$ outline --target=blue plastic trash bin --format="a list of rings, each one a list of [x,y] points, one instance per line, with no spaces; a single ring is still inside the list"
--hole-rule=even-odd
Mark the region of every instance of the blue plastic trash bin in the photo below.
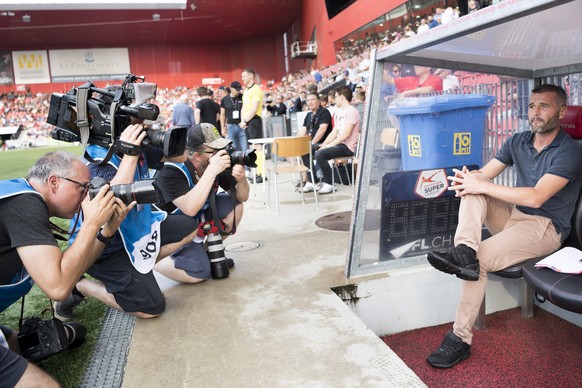
[[[399,122],[403,170],[421,170],[474,164],[481,166],[482,162],[485,119],[486,113],[496,99],[492,96],[482,95],[441,95],[436,96],[413,98],[404,98],[395,100],[388,109],[388,113],[397,117]]]

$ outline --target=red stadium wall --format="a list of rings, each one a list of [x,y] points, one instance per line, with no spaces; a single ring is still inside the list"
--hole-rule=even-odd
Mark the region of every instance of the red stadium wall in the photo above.
[[[232,81],[241,79],[241,71],[247,67],[253,68],[263,83],[271,79],[279,79],[285,73],[283,43],[282,36],[272,36],[263,38],[225,44],[193,45],[129,46],[129,52],[131,71],[137,75],[145,75],[147,81],[157,83],[159,87],[188,86],[186,87],[201,86],[203,78],[222,78],[224,84],[228,84]],[[65,92],[75,85],[83,82],[71,83],[33,84],[25,86],[33,93]],[[6,93],[16,90],[17,86],[0,86],[0,93]],[[95,85],[104,86],[107,82],[98,80]],[[119,81],[109,83],[121,83]]]
[[[247,67],[253,68],[259,76],[259,80],[264,84],[271,79],[278,81],[286,73],[283,42],[282,35],[273,36],[224,44],[186,45],[129,46],[130,64],[132,73],[145,76],[148,81],[157,83],[160,87],[191,86],[200,86],[203,78],[220,78],[226,83],[240,79],[241,70]],[[302,17],[288,31],[288,44],[292,43],[296,33],[302,41],[308,41],[315,27],[319,51],[318,56],[315,60],[289,59],[290,73],[302,69],[320,68],[336,63],[334,42],[342,38],[370,21],[402,4],[405,0],[359,0],[331,20],[328,19],[324,0],[303,0],[303,8]],[[78,83],[62,83],[25,85],[32,93],[43,92],[65,92]],[[17,86],[0,86],[0,94],[15,91]],[[94,82],[99,86],[104,86],[107,82]]]
[[[315,27],[319,51],[318,56],[313,62],[313,68],[319,68],[333,64],[337,62],[335,55],[334,42],[340,39],[381,15],[390,11],[405,2],[405,0],[358,0],[332,19],[330,21],[328,18],[324,0],[317,1],[309,0],[303,0],[302,23],[300,38],[301,41],[308,41],[310,38]]]

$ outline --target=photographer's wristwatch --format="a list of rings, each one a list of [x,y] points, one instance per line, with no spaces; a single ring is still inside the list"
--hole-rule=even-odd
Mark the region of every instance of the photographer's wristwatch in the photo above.
[[[108,238],[103,235],[102,232],[102,228],[97,234],[97,239],[104,244],[107,245],[113,240],[113,236]]]

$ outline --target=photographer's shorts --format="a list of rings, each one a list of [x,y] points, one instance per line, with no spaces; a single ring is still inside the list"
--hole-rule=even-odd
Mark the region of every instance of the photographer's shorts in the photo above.
[[[194,278],[205,279],[210,279],[211,275],[211,271],[210,262],[205,248],[203,242],[191,242],[178,250],[171,255],[174,260],[175,268],[183,270],[190,276]],[[233,202],[229,194],[225,193],[220,193],[216,195],[216,205],[219,219],[223,219],[233,210]],[[205,213],[205,219],[212,219],[211,211],[208,208]],[[239,203],[235,200],[235,206]]]
[[[253,139],[265,137],[263,136],[263,132],[262,119],[258,116],[254,116],[247,124],[247,139]]]
[[[13,387],[18,383],[25,371],[28,364],[27,360],[19,355],[0,345],[0,386],[5,387]],[[5,326],[0,326],[5,338],[8,339],[13,331]]]
[[[165,300],[152,271],[142,274],[135,269],[124,249],[99,258],[89,269],[87,273],[99,280],[105,285],[107,292],[113,294],[117,303],[126,313],[139,312],[154,315],[161,314],[165,309]],[[178,242],[198,228],[198,223],[191,217],[183,215],[169,215],[161,224],[161,245]]]

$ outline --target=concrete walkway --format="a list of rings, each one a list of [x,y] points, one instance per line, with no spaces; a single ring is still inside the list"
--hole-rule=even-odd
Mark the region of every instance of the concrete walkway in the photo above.
[[[295,193],[289,176],[283,175],[280,183],[281,201],[281,214],[277,216],[274,209],[274,192],[271,192],[272,208],[265,207],[262,185],[257,185],[255,194],[245,205],[245,214],[236,234],[225,241],[229,255],[237,264],[227,279],[209,281],[195,285],[182,285],[159,277],[167,299],[167,308],[163,316],[152,320],[137,320],[134,331],[123,383],[124,387],[404,387],[426,386],[411,371],[329,288],[348,283],[343,274],[348,243],[348,232],[329,231],[316,226],[315,221],[324,215],[352,209],[351,187],[338,185],[337,193],[320,196],[320,210],[316,210],[312,194],[306,194],[308,203],[301,205],[301,194]],[[245,251],[248,243],[259,243],[259,248]]]

